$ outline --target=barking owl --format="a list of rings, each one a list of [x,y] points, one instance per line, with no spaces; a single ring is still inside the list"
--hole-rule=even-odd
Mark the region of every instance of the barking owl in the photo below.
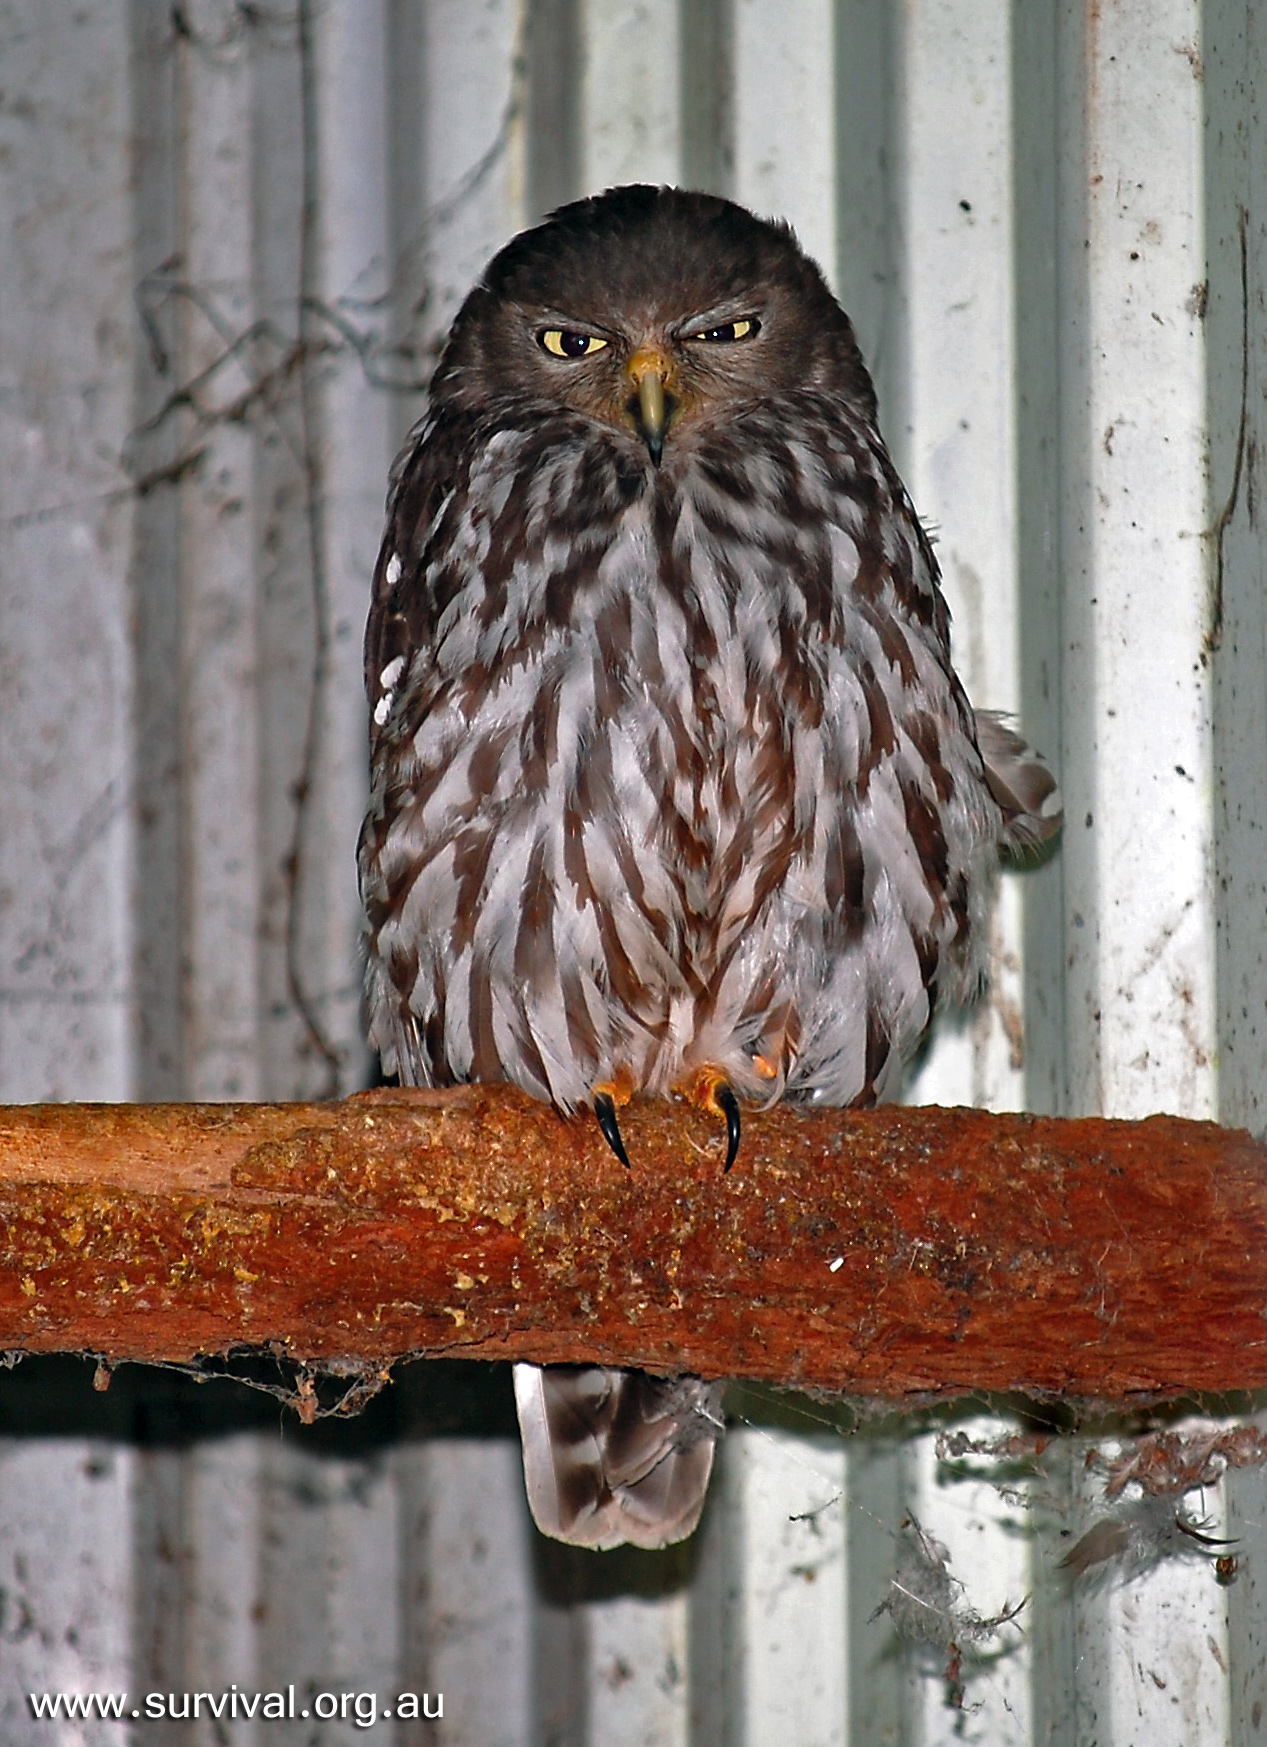
[[[1060,798],[1044,763],[999,719],[972,710],[950,663],[949,620],[932,551],[877,429],[875,395],[849,321],[789,230],[714,196],[633,185],[566,206],[499,252],[460,310],[433,379],[428,410],[395,466],[366,639],[373,791],[360,845],[370,1038],[405,1085],[509,1080],[564,1112],[590,1108],[623,1163],[619,1108],[635,1092],[690,1097],[725,1121],[733,1163],[744,1102],[866,1105],[893,1095],[940,1002],[969,999],[983,979],[990,893],[1001,850],[1048,840],[1060,826]],[[515,1368],[529,1500],[544,1532],[585,1545],[665,1545],[697,1522],[721,1419],[718,1385],[593,1367]]]

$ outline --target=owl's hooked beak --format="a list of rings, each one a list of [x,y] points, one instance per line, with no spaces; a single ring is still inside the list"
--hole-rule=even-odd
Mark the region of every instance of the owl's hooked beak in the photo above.
[[[627,375],[636,393],[636,421],[654,464],[658,466],[662,458],[664,436],[668,420],[665,387],[672,371],[672,365],[659,350],[651,347],[641,347],[627,365]]]

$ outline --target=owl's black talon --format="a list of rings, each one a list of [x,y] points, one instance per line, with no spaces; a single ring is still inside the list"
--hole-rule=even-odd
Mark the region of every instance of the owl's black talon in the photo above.
[[[597,1093],[592,1097],[593,1109],[601,1131],[613,1153],[626,1169],[630,1168],[630,1162],[625,1149],[618,1122],[615,1105],[611,1096],[606,1093]]]
[[[725,1116],[727,1125],[728,1149],[724,1174],[729,1172],[737,1157],[741,1136],[741,1113],[739,1103],[735,1093],[729,1084],[723,1081],[716,1086],[713,1094],[715,1102]]]

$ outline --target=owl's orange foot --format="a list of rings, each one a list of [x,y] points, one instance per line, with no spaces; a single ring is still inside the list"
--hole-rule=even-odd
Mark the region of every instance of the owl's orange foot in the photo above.
[[[617,1106],[629,1102],[630,1092],[622,1077],[613,1082],[595,1086],[591,1095],[594,1113],[601,1131],[616,1158],[628,1169],[630,1164],[620,1130],[616,1112]]]
[[[685,1094],[689,1100],[713,1115],[724,1117],[727,1129],[728,1148],[724,1172],[729,1172],[737,1157],[741,1136],[741,1113],[738,1099],[726,1076],[718,1068],[706,1066],[699,1069],[685,1089]]]

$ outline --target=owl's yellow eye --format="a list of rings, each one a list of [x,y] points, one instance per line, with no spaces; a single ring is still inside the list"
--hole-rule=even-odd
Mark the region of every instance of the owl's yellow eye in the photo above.
[[[560,358],[575,359],[589,356],[607,347],[608,341],[595,335],[567,330],[549,329],[538,334],[539,344],[549,353]]]
[[[760,331],[760,322],[755,318],[745,318],[685,336],[690,340],[695,340],[719,343],[729,343],[753,337]]]

